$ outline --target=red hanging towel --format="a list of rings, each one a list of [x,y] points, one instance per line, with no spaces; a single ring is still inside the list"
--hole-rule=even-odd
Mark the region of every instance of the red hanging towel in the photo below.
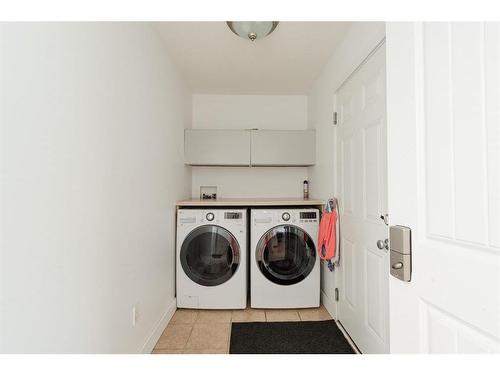
[[[333,212],[323,212],[320,224],[319,232],[318,245],[318,254],[321,259],[328,260],[335,258],[336,248],[336,227],[337,213],[335,209]]]

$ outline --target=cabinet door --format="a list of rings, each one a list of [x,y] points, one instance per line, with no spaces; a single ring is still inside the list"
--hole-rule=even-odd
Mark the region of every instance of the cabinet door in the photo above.
[[[316,151],[315,146],[315,130],[256,130],[251,132],[251,164],[255,166],[306,166],[315,164]]]
[[[213,130],[185,129],[185,145],[184,149],[185,157],[185,163],[191,165],[215,165],[248,166],[250,163],[250,132],[247,130]]]

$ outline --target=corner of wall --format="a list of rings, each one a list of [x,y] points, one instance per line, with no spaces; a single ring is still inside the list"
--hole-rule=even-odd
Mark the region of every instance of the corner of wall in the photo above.
[[[160,337],[170,321],[174,314],[176,310],[176,298],[173,298],[164,314],[159,320],[146,340],[142,347],[139,351],[140,354],[150,354],[153,350]]]

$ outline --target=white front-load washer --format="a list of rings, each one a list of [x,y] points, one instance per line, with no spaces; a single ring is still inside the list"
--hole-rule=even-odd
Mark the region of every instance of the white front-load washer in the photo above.
[[[251,223],[250,272],[251,308],[297,308],[318,307],[320,303],[320,261],[317,254],[317,242],[319,226],[319,210],[311,208],[285,208],[281,209],[251,209]]]
[[[177,307],[182,308],[221,309],[242,309],[246,307],[247,299],[247,211],[243,209],[178,209],[177,216],[176,276],[176,289]]]

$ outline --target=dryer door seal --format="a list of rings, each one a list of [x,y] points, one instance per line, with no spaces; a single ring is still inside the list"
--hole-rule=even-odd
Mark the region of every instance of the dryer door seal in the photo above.
[[[316,250],[313,239],[302,229],[293,225],[280,225],[269,230],[262,236],[257,245],[256,252],[256,259],[259,269],[266,278],[274,283],[281,285],[291,285],[299,283],[307,277],[314,268],[316,260]]]
[[[227,229],[214,225],[205,225],[197,228],[190,232],[183,242],[180,253],[180,262],[184,272],[191,280],[200,285],[207,286],[217,286],[222,284],[229,280],[237,271],[240,261],[241,253],[239,244],[233,235]]]

